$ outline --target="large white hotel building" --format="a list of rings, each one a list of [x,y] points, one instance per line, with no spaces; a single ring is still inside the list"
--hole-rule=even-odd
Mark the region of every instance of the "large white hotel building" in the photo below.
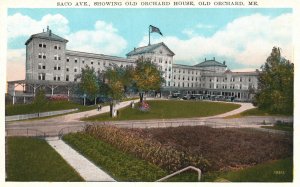
[[[114,56],[67,50],[67,40],[53,33],[48,27],[47,30],[37,34],[32,35],[26,42],[26,76],[25,80],[8,82],[8,93],[13,96],[18,96],[14,88],[18,85],[23,86],[23,94],[18,95],[24,97],[24,102],[30,95],[34,94],[35,90],[42,85],[50,90],[50,94],[56,94],[63,89],[56,89],[59,87],[64,87],[68,89],[65,93],[70,94],[71,89],[68,85],[77,81],[75,76],[81,73],[81,68],[87,65],[93,67],[97,71],[101,71],[114,64],[121,67],[133,65],[134,66],[137,59],[142,57],[151,59],[163,73],[163,75],[166,81],[161,91],[167,95],[174,93],[189,94],[199,94],[203,96],[208,96],[211,98],[216,96],[225,98],[234,97],[238,101],[250,101],[253,96],[253,91],[257,90],[258,78],[258,71],[248,72],[233,72],[228,69],[224,60],[221,64],[215,58],[206,60],[192,66],[176,64],[173,58],[175,54],[163,43],[159,43],[136,48],[126,54],[126,58]]]

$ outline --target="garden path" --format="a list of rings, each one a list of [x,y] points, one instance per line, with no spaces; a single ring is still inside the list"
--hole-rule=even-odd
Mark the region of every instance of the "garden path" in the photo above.
[[[60,139],[56,138],[46,138],[47,141],[50,145],[52,147],[63,157],[65,161],[69,163],[78,173],[85,181],[93,181],[110,182],[114,182],[115,180],[105,172],[91,162],[83,156],[69,146]]]

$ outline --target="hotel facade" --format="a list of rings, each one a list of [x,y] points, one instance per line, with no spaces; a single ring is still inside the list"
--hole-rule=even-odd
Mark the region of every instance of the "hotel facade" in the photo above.
[[[97,54],[77,51],[67,50],[67,40],[55,34],[47,27],[47,30],[37,34],[32,35],[25,43],[26,47],[26,76],[25,80],[13,81],[8,82],[8,93],[14,97],[23,97],[24,102],[26,102],[26,97],[32,97],[37,89],[42,86],[49,90],[48,94],[66,94],[70,95],[72,91],[71,85],[79,81],[76,77],[81,73],[81,69],[87,65],[94,68],[97,71],[103,71],[114,64],[120,67],[135,66],[137,58],[149,59],[155,64],[162,73],[165,80],[162,90],[163,95],[182,94],[180,95],[192,94],[197,95],[201,98],[206,98],[210,99],[219,98],[233,98],[237,101],[251,101],[258,84],[258,71],[248,72],[233,72],[228,69],[225,61],[219,62],[215,59],[204,59],[204,61],[191,66],[174,63],[175,53],[168,48],[164,43],[159,43],[136,48],[126,54],[126,58],[101,54]],[[15,89],[19,85],[23,86],[23,91],[17,93]]]

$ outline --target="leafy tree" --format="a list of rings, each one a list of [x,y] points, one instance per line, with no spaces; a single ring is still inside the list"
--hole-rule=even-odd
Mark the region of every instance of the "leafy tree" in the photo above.
[[[99,84],[98,79],[96,75],[96,73],[93,67],[89,67],[87,64],[82,70],[81,74],[80,74],[76,77],[80,79],[80,83],[78,85],[78,92],[83,95],[87,95],[85,96],[90,100],[95,100],[95,105],[97,96],[99,93]]]
[[[273,47],[272,51],[270,55],[267,59],[265,64],[261,68],[261,72],[258,79],[258,91],[254,99],[254,104],[260,108],[268,111],[272,113],[293,114],[293,100],[294,68],[294,64],[282,57],[279,48]]]
[[[112,98],[112,102],[110,104],[110,112],[112,117],[116,117],[113,114],[114,109],[116,102],[124,97],[124,88],[125,82],[124,84],[126,74],[123,69],[123,68],[116,66],[115,66],[108,68],[104,73],[105,85],[107,93],[108,96]]]
[[[45,90],[43,89],[39,89],[36,93],[34,98],[33,105],[36,111],[37,109],[38,113],[38,117],[39,116],[42,109],[47,106],[48,101],[45,94]]]
[[[159,71],[157,66],[148,59],[139,58],[137,61],[136,67],[135,67],[133,75],[133,79],[139,92],[140,100],[141,103],[143,100],[143,96],[144,92],[150,91],[152,90],[159,91],[161,87],[163,82],[165,81],[163,77],[162,78],[162,73]]]

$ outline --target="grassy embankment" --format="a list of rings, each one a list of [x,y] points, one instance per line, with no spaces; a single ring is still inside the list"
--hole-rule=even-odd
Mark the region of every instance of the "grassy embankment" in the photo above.
[[[75,170],[44,140],[34,138],[16,137],[8,137],[7,142],[6,165],[7,181],[84,181]]]
[[[118,181],[154,181],[170,173],[158,167],[138,158],[133,155],[126,153],[120,151],[109,144],[94,138],[87,134],[78,133],[74,134],[65,135],[64,140],[74,148],[80,152],[111,175]],[[289,158],[277,160],[238,170],[233,171],[204,173],[201,181],[211,182],[212,181],[250,182],[291,182],[293,179],[293,163],[292,158]],[[170,179],[167,181],[174,182],[197,182],[197,174],[194,172],[185,172]]]

